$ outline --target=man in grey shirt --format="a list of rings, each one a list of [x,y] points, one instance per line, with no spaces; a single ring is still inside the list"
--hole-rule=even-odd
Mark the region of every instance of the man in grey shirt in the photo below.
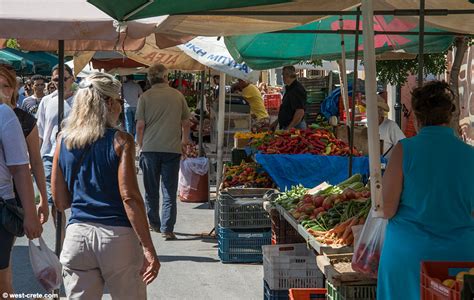
[[[148,79],[152,87],[143,94],[139,101],[136,114],[137,126],[137,142],[140,148],[140,166],[142,170],[145,189],[145,199],[148,217],[151,229],[162,234],[166,240],[177,239],[173,232],[177,214],[177,196],[178,178],[182,146],[189,144],[190,116],[189,109],[182,93],[170,87],[167,82],[167,70],[161,63],[150,67],[148,73]],[[159,198],[160,178],[162,189],[163,200],[162,207],[162,217],[160,220],[159,207]]]

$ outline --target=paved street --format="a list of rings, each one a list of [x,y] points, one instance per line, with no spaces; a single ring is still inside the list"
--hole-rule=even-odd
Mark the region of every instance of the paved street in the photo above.
[[[148,288],[148,299],[262,299],[263,287],[263,271],[261,265],[223,264],[219,261],[217,254],[217,239],[200,237],[201,233],[209,233],[213,227],[213,210],[209,210],[207,204],[189,204],[180,202],[178,206],[178,218],[176,231],[179,241],[164,241],[160,234],[152,233],[153,240],[163,266],[157,279]],[[26,238],[17,239],[13,252],[13,264],[14,288],[17,293],[45,293],[34,277],[29,263],[28,242]],[[50,248],[54,249],[54,230],[52,221],[48,221],[44,228],[43,236]],[[111,299],[110,295],[106,294],[102,299]],[[141,184],[141,175],[138,180]]]

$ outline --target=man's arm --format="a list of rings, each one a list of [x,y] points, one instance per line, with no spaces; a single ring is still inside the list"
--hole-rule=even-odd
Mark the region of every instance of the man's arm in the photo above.
[[[296,109],[295,114],[294,112],[293,118],[289,125],[288,124],[288,129],[290,129],[294,127],[300,123],[304,117],[305,112],[304,109]]]
[[[182,128],[182,143],[183,145],[190,144],[190,129],[192,125],[192,122],[189,120],[184,120],[181,122]]]
[[[142,120],[138,120],[136,123],[136,127],[137,143],[139,147],[140,151],[141,150],[143,145],[143,141],[145,126],[145,122]]]
[[[136,141],[139,147],[140,152],[143,146],[143,141],[145,126],[146,126],[145,121],[144,107],[145,105],[143,97],[140,97],[137,104],[137,110],[135,115],[136,125]]]

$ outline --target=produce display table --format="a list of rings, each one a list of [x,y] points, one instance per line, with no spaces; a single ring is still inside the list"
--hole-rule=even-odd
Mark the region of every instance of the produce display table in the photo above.
[[[291,226],[295,228],[300,235],[302,236],[309,246],[313,248],[318,254],[324,254],[352,253],[354,248],[350,247],[334,247],[327,245],[325,245],[317,241],[304,227],[299,224],[295,218],[285,209],[279,205],[276,205],[276,209],[280,214]]]
[[[351,266],[352,253],[347,253],[345,254],[321,255],[317,256],[317,264],[319,268],[325,275],[327,280],[331,282],[334,286],[353,285],[372,285],[376,284],[376,280],[369,277],[353,270]]]

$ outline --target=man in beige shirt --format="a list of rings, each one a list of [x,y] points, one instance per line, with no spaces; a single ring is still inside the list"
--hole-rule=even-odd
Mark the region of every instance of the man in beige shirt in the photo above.
[[[143,178],[145,189],[145,201],[151,230],[161,233],[166,240],[177,239],[173,232],[177,214],[177,205],[176,200],[177,196],[178,178],[182,146],[189,143],[190,114],[185,98],[182,93],[175,89],[169,87],[167,80],[167,70],[162,64],[155,64],[149,68],[147,77],[152,87],[140,96],[136,114],[137,141],[141,152],[140,159],[140,166],[143,172]],[[160,220],[159,207],[159,200],[160,178],[161,180],[163,200],[162,205],[162,216]]]

